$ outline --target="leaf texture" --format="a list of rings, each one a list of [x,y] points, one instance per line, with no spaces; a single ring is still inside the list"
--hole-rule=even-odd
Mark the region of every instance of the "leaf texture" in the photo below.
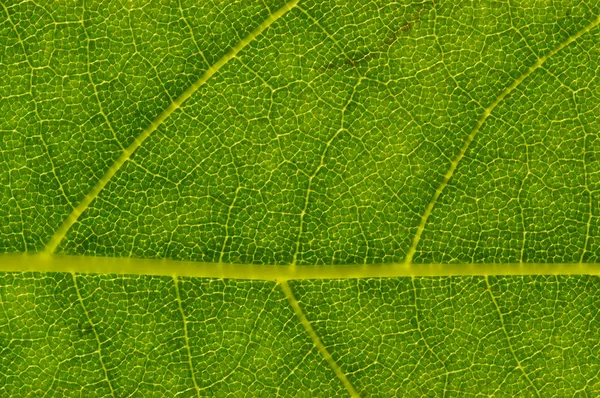
[[[42,2],[7,0],[0,7],[0,266],[0,381],[0,393],[7,396],[417,396],[597,396],[600,392],[599,372],[600,152],[600,6],[593,1],[356,1],[116,1]]]

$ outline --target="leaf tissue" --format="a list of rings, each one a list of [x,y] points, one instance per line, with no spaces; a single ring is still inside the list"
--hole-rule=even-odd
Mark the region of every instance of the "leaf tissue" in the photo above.
[[[57,1],[2,0],[0,10],[0,395],[14,397],[133,397],[270,396],[594,397],[600,395],[600,3],[590,0],[439,1],[435,0],[282,1],[102,0]]]

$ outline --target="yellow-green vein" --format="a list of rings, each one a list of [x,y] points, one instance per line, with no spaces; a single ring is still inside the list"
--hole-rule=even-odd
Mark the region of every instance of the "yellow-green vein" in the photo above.
[[[488,291],[495,309],[498,314],[501,326],[501,328],[506,339],[509,350],[515,361],[519,370],[525,378],[530,386],[532,387],[535,392],[537,397],[540,397],[540,393],[538,388],[534,385],[531,379],[528,374],[523,367],[514,350],[504,321],[504,317],[502,313],[495,297],[491,289],[488,276],[484,278],[486,286],[486,290]]]
[[[515,276],[532,275],[593,275],[600,276],[600,263],[512,263],[412,264],[400,263],[349,265],[343,264],[302,266],[216,263],[122,257],[72,256],[64,255],[45,255],[21,253],[17,254],[0,254],[0,272],[72,272],[88,274],[149,275],[207,278],[281,281],[286,280],[308,280],[373,278],[452,276],[462,276],[511,275]]]
[[[541,57],[510,85],[500,93],[500,95],[487,107],[479,118],[454,160],[450,163],[450,167],[444,176],[441,183],[436,190],[432,198],[426,207],[406,256],[405,263],[412,263],[415,252],[429,217],[441,194],[449,183],[460,162],[463,158],[478,132],[480,131],[482,126],[495,108],[521,83],[535,71],[543,65],[545,61],[594,28],[600,24],[600,15],[595,20],[560,44],[548,53]]]
[[[210,79],[217,72],[270,26],[289,11],[294,8],[299,0],[291,0],[278,10],[272,14],[264,21],[233,47],[213,65],[207,69],[201,77],[189,87],[152,121],[133,141],[121,154],[92,188],[72,211],[46,244],[44,252],[48,254],[53,254],[66,235],[69,230],[111,179],[130,158],[146,139],[188,99]]]
[[[192,359],[191,350],[189,342],[189,336],[188,332],[187,319],[183,307],[179,286],[178,276],[173,276],[173,278],[179,311],[182,319],[183,325],[185,348],[186,348],[188,363],[194,387],[198,398],[201,396],[199,387],[196,380]]]
[[[313,328],[311,324],[304,314],[289,285],[287,281],[280,281],[280,285],[289,303],[315,346],[347,390],[351,397],[359,397],[358,393],[354,387],[347,378],[340,367],[335,361]]]

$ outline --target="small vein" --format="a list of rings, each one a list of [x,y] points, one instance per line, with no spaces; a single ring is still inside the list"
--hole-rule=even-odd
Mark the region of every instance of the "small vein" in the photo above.
[[[118,139],[116,132],[112,124],[109,119],[107,114],[104,110],[97,88],[97,86],[92,77],[91,68],[90,69],[91,64],[90,53],[91,39],[86,28],[85,23],[85,1],[83,4],[83,9],[81,18],[81,22],[82,28],[86,38],[87,43],[86,48],[86,65],[87,69],[86,72],[91,85],[93,89],[94,95],[99,108],[99,112],[105,121],[108,127],[112,133],[113,137],[120,147],[124,149],[121,142]]]
[[[230,234],[230,229],[229,225],[230,223],[232,210],[235,206],[235,203],[238,197],[239,191],[242,189],[238,180],[238,185],[235,191],[233,200],[232,201],[228,208],[226,220],[225,225],[225,235],[220,251],[218,262],[219,264],[223,263],[223,258],[225,254],[225,250],[227,242],[231,237],[233,240],[233,236],[234,235]]]
[[[207,69],[201,77],[189,87],[158,115],[133,141],[121,154],[108,169],[105,173],[66,218],[62,225],[57,229],[44,248],[46,254],[53,254],[61,242],[82,213],[87,209],[92,201],[96,198],[106,185],[150,135],[155,131],[188,99],[225,65],[274,23],[295,7],[299,0],[290,0],[278,10],[272,14],[264,21],[233,47],[213,65]]]
[[[324,148],[320,156],[320,160],[318,165],[308,179],[308,183],[304,200],[303,208],[300,214],[299,232],[298,232],[291,264],[292,268],[296,266],[298,261],[297,257],[300,252],[301,239],[304,228],[305,218],[307,212],[311,194],[313,190],[312,186],[315,178],[319,172],[326,164],[326,156],[336,138],[344,131],[347,131],[344,126],[345,122],[345,113],[348,106],[352,101],[358,87],[362,81],[362,76],[357,79],[348,100],[344,105],[342,109],[341,124],[340,128],[332,135],[326,143]]]
[[[33,65],[26,50],[23,40],[20,33],[12,19],[8,9],[3,3],[2,6],[7,15],[7,19],[17,38],[22,50],[26,62],[31,70],[29,78],[29,94],[34,97],[32,80],[33,82],[33,76],[36,68]],[[51,168],[51,172],[58,185],[61,195],[65,200],[66,204],[73,206],[67,195],[63,184],[58,176],[56,166],[53,158],[50,153],[49,146],[40,130],[39,137],[44,149],[44,153],[47,155]],[[38,107],[38,101],[33,101],[35,112],[35,116],[39,123],[42,124],[42,119]]]
[[[588,215],[586,225],[586,233],[582,251],[579,260],[580,264],[584,262],[585,256],[588,251],[589,241],[590,243],[593,213],[593,198],[594,194],[590,188],[589,179],[590,181],[590,174],[586,160],[587,149],[589,148],[589,135],[586,129],[586,125],[581,116],[580,109],[576,109],[577,119],[581,126],[584,133],[582,159],[584,175],[584,190],[587,194],[588,198]],[[579,108],[577,98],[575,93],[573,93],[573,101],[575,104],[576,108]]]
[[[427,222],[441,194],[448,184],[458,166],[483,125],[496,107],[529,76],[546,62],[550,58],[576,40],[600,24],[600,15],[595,20],[560,44],[540,58],[506,88],[499,95],[484,111],[477,121],[474,127],[455,158],[450,164],[449,168],[426,208],[424,212],[406,256],[405,263],[411,264],[418,244]]]
[[[294,295],[287,281],[283,280],[278,282],[290,305],[311,339],[314,345],[326,361],[335,374],[342,383],[351,397],[359,397],[359,394],[343,372],[340,366],[335,361],[313,328],[310,322],[306,317]]]
[[[525,255],[525,248],[527,240],[527,227],[525,219],[525,212],[524,210],[525,206],[524,201],[522,198],[523,192],[525,188],[525,183],[530,176],[532,175],[530,167],[530,160],[529,145],[527,142],[527,137],[523,137],[525,147],[526,155],[526,168],[527,172],[525,177],[522,179],[517,196],[517,202],[519,206],[521,218],[522,235],[522,239],[520,253],[520,262],[523,263]]]
[[[293,268],[297,265],[298,255],[300,252],[301,239],[304,228],[305,219],[312,190],[313,181],[319,172],[325,165],[325,157],[333,142],[337,138],[341,132],[346,130],[345,126],[345,115],[348,105],[352,102],[358,86],[364,78],[360,72],[355,66],[357,80],[348,99],[343,106],[341,110],[341,124],[339,129],[330,137],[321,153],[319,163],[312,174],[309,177],[303,207],[299,215],[300,219],[292,260],[290,264]],[[303,14],[314,24],[322,30],[325,35],[329,38],[343,55],[348,59],[350,58],[339,43],[321,24],[306,11],[301,6],[297,9]],[[368,253],[368,244],[367,251]]]
[[[503,315],[501,311],[494,295],[492,292],[491,287],[489,281],[489,277],[486,275],[484,279],[486,284],[486,289],[490,296],[494,306],[498,314],[501,325],[501,328],[505,336],[508,346],[509,350],[517,364],[517,367],[521,372],[529,384],[534,390],[536,394],[536,396],[540,397],[540,393],[537,387],[533,383],[531,379],[523,367],[520,361],[516,355],[513,348],[508,332],[506,328]]]
[[[414,275],[411,279],[412,288],[414,295],[415,318],[417,326],[417,329],[421,338],[425,344],[426,348],[437,360],[442,366],[444,370],[444,380],[443,393],[442,398],[445,398],[448,390],[448,381],[450,372],[449,371],[444,360],[441,359],[439,355],[435,352],[427,340],[423,332],[421,325],[421,321],[419,316],[418,299],[418,292],[415,283],[415,279]]]
[[[87,321],[91,327],[93,333],[95,337],[97,344],[97,351],[100,363],[104,374],[104,378],[106,381],[113,397],[116,397],[116,395],[113,387],[108,376],[108,371],[101,352],[101,342],[95,324],[93,323],[88,311],[84,304],[84,302],[79,289],[77,280],[75,272],[71,272],[71,274],[73,281],[78,300],[82,308]]]
[[[201,50],[197,40],[196,39],[193,28],[192,27],[185,15],[181,0],[178,0],[178,5],[179,11],[184,22],[189,31],[190,36],[196,48],[196,49],[202,58],[206,65],[209,65],[209,63],[205,56],[203,51]]]
[[[178,277],[173,275],[172,279],[173,278],[176,294],[179,312],[180,312],[183,324],[184,332],[184,337],[186,352],[187,353],[188,363],[197,397],[200,398],[200,389],[197,383],[194,371],[192,360],[191,350],[189,340],[189,336],[187,323],[187,318],[184,311],[180,293]]]

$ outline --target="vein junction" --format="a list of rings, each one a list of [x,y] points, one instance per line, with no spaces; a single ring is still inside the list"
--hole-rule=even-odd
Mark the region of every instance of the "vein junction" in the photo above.
[[[463,158],[483,125],[496,107],[514,90],[535,71],[541,67],[547,60],[585,34],[600,24],[600,16],[584,28],[567,39],[545,55],[541,57],[505,89],[497,97],[484,111],[475,124],[471,132],[461,147],[460,151],[452,162],[441,183],[436,190],[425,210],[406,256],[406,262],[411,263],[415,254],[418,245],[426,224],[439,198],[451,179],[460,162]]]
[[[600,17],[540,58],[502,92],[483,112],[455,158],[426,208],[407,252],[405,262],[392,264],[338,265],[304,267],[241,265],[218,263],[203,263],[140,259],[113,259],[90,257],[55,257],[54,253],[70,229],[112,178],[151,134],[173,113],[227,63],[276,21],[296,6],[299,0],[291,0],[270,16],[212,66],[191,86],[168,106],[123,152],[91,190],[72,211],[48,242],[42,255],[26,256],[29,264],[19,265],[14,259],[27,255],[11,255],[1,266],[7,271],[34,271],[123,273],[272,280],[347,278],[378,277],[475,275],[506,274],[518,275],[533,274],[598,274],[597,265],[591,264],[414,264],[413,259],[428,220],[439,198],[449,182],[462,159],[484,123],[498,105],[529,76],[543,65],[545,61],[600,24]]]

